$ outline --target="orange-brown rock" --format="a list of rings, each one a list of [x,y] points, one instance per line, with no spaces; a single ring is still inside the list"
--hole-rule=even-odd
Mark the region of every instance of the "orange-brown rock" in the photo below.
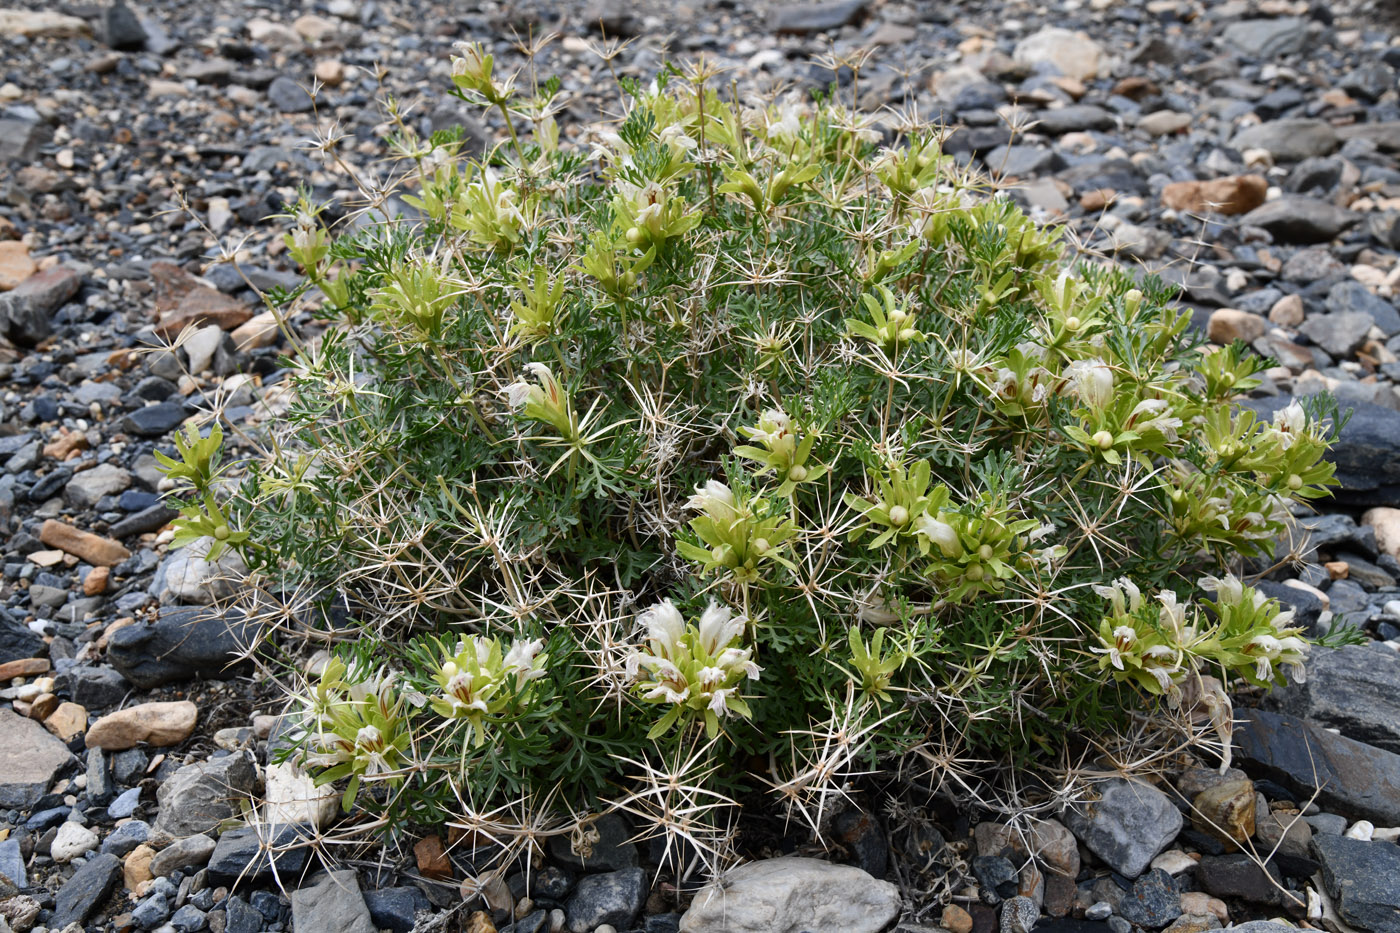
[[[1164,205],[1175,210],[1192,213],[1215,212],[1228,215],[1244,214],[1264,204],[1268,186],[1267,180],[1260,175],[1238,175],[1203,181],[1194,180],[1170,183],[1163,189],[1162,198]]]
[[[17,659],[0,665],[0,683],[8,681],[17,677],[30,677],[45,674],[50,670],[50,663],[47,659],[31,658],[29,659]]]
[[[87,711],[83,706],[70,702],[63,702],[44,719],[44,725],[53,734],[66,743],[86,730],[87,726]]]
[[[81,432],[63,429],[60,435],[43,447],[43,454],[59,461],[67,460],[76,453],[87,449],[89,445],[86,435]]]
[[[215,324],[225,330],[237,327],[252,318],[252,311],[242,302],[205,285],[173,262],[154,262],[150,269],[156,296],[155,304],[158,320],[155,330],[158,336],[168,339],[174,338],[188,325]]]
[[[123,750],[142,744],[157,746],[171,746],[183,741],[192,734],[198,719],[198,707],[191,701],[146,703],[109,713],[93,723],[86,736],[85,743],[88,748],[101,748],[108,751]]]
[[[106,591],[110,576],[110,568],[106,566],[95,566],[83,580],[82,588],[84,595],[89,597],[100,595]]]
[[[453,869],[440,837],[433,835],[419,840],[414,847],[414,851],[420,873],[427,877],[439,880],[450,879],[453,874]]]
[[[37,267],[30,257],[27,246],[19,240],[0,241],[0,291],[11,291],[36,271]]]
[[[129,551],[117,541],[78,529],[65,523],[50,519],[41,526],[40,539],[44,544],[71,554],[96,566],[109,566],[122,562],[131,556]]]

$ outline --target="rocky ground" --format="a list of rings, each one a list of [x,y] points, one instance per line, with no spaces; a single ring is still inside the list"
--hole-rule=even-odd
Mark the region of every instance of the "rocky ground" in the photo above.
[[[1274,919],[1331,930],[1400,931],[1400,312],[1400,104],[1395,7],[1323,0],[843,1],[787,6],[729,0],[653,5],[421,0],[153,0],[145,8],[24,0],[0,13],[0,522],[0,698],[0,930],[256,931],[599,930],[917,930],[1183,933]],[[688,902],[652,881],[651,856],[615,816],[602,821],[587,859],[556,839],[544,866],[464,902],[458,885],[472,870],[446,829],[405,854],[322,869],[296,837],[335,809],[286,767],[270,763],[278,699],[235,664],[243,620],[204,612],[216,570],[196,554],[174,552],[153,455],[191,417],[218,415],[231,435],[254,430],[278,402],[280,336],[255,295],[295,284],[274,216],[302,187],[341,206],[384,167],[382,91],[396,95],[423,131],[461,123],[481,139],[498,129],[440,100],[451,42],[485,38],[509,61],[509,36],[558,32],[539,62],[572,95],[564,130],[572,135],[610,112],[598,30],[638,38],[613,65],[645,76],[666,56],[707,54],[747,87],[850,85],[816,57],[873,48],[858,85],[866,106],[916,107],[955,126],[945,150],[1012,185],[1012,195],[1104,257],[1178,282],[1196,325],[1218,343],[1239,337],[1278,361],[1253,403],[1263,412],[1327,388],[1354,411],[1334,455],[1345,487],[1321,515],[1298,519],[1312,541],[1265,586],[1320,632],[1343,618],[1368,632],[1368,645],[1315,652],[1307,681],[1240,713],[1234,771],[1189,770],[1157,785],[1104,781],[1099,802],[1023,831],[953,811],[935,827],[886,839],[881,818],[851,810],[837,827],[845,845],[822,859],[754,863]],[[900,901],[908,866],[937,871],[954,895],[949,905]],[[343,136],[334,161],[306,146],[334,125]],[[260,816],[241,824],[247,799],[266,799]]]

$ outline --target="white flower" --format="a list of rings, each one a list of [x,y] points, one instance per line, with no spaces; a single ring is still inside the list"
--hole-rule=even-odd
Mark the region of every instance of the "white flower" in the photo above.
[[[1110,600],[1115,616],[1119,616],[1137,611],[1141,604],[1141,594],[1139,589],[1128,577],[1121,577],[1108,586],[1095,584],[1091,587],[1097,595]]]
[[[729,521],[736,517],[735,497],[727,485],[716,480],[711,480],[701,487],[697,487],[696,492],[687,502],[687,507],[704,512],[717,521]]]
[[[946,557],[952,557],[961,550],[961,545],[956,531],[951,525],[925,513],[916,520],[915,533],[924,535],[937,545]]]
[[[1076,394],[1086,406],[1096,411],[1102,410],[1112,399],[1114,384],[1114,376],[1112,371],[1101,359],[1076,360],[1068,367],[1068,373]]]
[[[745,621],[742,617],[734,618],[730,609],[712,602],[702,615],[698,629],[700,646],[709,656],[713,657],[726,647],[743,632]]]
[[[1118,626],[1113,631],[1114,643],[1106,647],[1091,648],[1091,652],[1109,655],[1111,665],[1119,670],[1125,670],[1122,658],[1123,653],[1130,652],[1137,639],[1137,632],[1130,626]]]
[[[749,680],[759,680],[762,669],[750,659],[751,653],[748,649],[728,648],[716,659],[716,664],[727,671],[741,670]]]
[[[666,682],[660,682],[645,694],[644,698],[648,700],[657,700],[662,699],[675,704],[685,703],[690,697],[690,688],[688,684],[681,690],[674,689],[672,685]]]
[[[1228,574],[1222,578],[1208,575],[1198,581],[1199,585],[1203,590],[1215,592],[1217,603],[1233,605],[1238,604],[1243,600],[1243,583],[1232,574]]]
[[[684,631],[685,625],[682,615],[668,598],[641,613],[638,620],[646,630],[648,643],[652,652],[659,657],[668,659],[674,656],[676,647]]]
[[[543,640],[537,639],[529,641],[515,641],[505,655],[503,664],[506,671],[514,673],[522,680],[527,681],[537,679],[545,675],[545,671],[537,666],[537,657],[543,646]]]
[[[673,145],[685,150],[691,150],[697,148],[697,142],[686,134],[680,124],[674,124],[663,128],[659,135],[660,141],[664,144]]]
[[[1284,448],[1290,447],[1294,439],[1304,433],[1307,427],[1307,416],[1301,405],[1295,399],[1286,407],[1274,413],[1273,420],[1273,427],[1281,436]]]
[[[723,684],[729,673],[720,667],[708,666],[700,669],[697,674],[702,691],[709,691]]]
[[[380,732],[374,725],[365,725],[358,730],[356,738],[356,744],[364,748],[371,748],[375,747],[381,743],[382,737]]]
[[[1162,626],[1172,632],[1179,641],[1182,637],[1184,632],[1186,607],[1178,603],[1176,593],[1172,591],[1161,591],[1157,597],[1162,604],[1159,614],[1159,621]]]
[[[509,405],[513,408],[523,408],[531,399],[533,394],[540,391],[538,387],[521,381],[508,385],[505,390]]]

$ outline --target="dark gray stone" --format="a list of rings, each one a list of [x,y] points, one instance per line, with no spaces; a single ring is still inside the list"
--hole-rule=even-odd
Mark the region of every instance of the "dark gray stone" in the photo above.
[[[1355,928],[1376,933],[1400,933],[1400,847],[1390,842],[1364,841],[1338,836],[1315,836],[1312,841],[1312,848],[1321,866],[1323,882],[1336,904],[1341,919]]]
[[[138,623],[116,630],[109,640],[107,657],[116,669],[137,687],[148,688],[198,677],[229,679],[247,668],[247,662],[242,660],[245,649],[261,630],[237,609],[221,614],[209,608],[166,608],[154,623]]]
[[[1302,795],[1297,799],[1310,799],[1315,792],[1318,805],[1388,826],[1400,824],[1400,755],[1329,732],[1325,728],[1282,713],[1251,709],[1237,709],[1234,738],[1240,765],[1253,776],[1269,778]]]
[[[988,855],[975,857],[972,861],[973,872],[979,884],[980,895],[984,903],[994,905],[1017,894],[1019,885],[1019,877],[1017,868],[1008,858]]]
[[[803,35],[834,30],[857,22],[865,16],[869,4],[868,0],[827,0],[823,2],[789,4],[773,8],[769,17],[770,30],[780,34]]]
[[[52,129],[46,124],[36,119],[10,118],[0,118],[0,166],[12,160],[27,163],[33,161],[42,146],[49,142],[52,137]]]
[[[1323,200],[1289,195],[1269,202],[1242,216],[1241,223],[1267,230],[1277,241],[1289,243],[1317,243],[1329,241],[1360,220],[1361,216]]]
[[[278,76],[267,88],[268,99],[275,108],[284,113],[308,112],[312,109],[313,103],[307,91],[297,81],[285,76]]]
[[[1062,821],[1087,847],[1112,868],[1128,878],[1136,878],[1147,868],[1152,859],[1176,837],[1184,823],[1181,813],[1164,793],[1150,785],[1114,778],[1095,784],[1099,799],[1081,807],[1066,810]]]
[[[548,843],[548,849],[551,860],[558,865],[577,871],[609,871],[638,866],[639,862],[637,846],[630,839],[634,833],[624,817],[616,813],[609,813],[597,819],[592,825],[599,838],[591,844],[591,850],[584,854],[574,853],[567,836],[559,835],[551,836]]]
[[[139,19],[132,10],[123,3],[118,0],[103,10],[101,35],[105,44],[114,49],[122,51],[140,51],[145,47],[148,36]]]
[[[266,922],[260,913],[251,906],[248,902],[238,895],[231,895],[225,903],[226,916],[225,933],[260,933],[264,928]],[[408,933],[397,928],[394,933]]]
[[[404,886],[365,892],[363,896],[375,928],[388,929],[396,933],[409,933],[415,925],[417,911],[432,910],[432,904],[418,887]]]
[[[1245,129],[1236,134],[1230,143],[1231,147],[1241,152],[1248,149],[1259,148],[1269,151],[1277,162],[1297,162],[1310,157],[1328,156],[1339,144],[1337,131],[1326,121],[1311,119],[1283,119],[1260,124]]]
[[[41,637],[26,626],[6,616],[0,616],[0,664],[16,660],[47,656],[47,646]]]
[[[1336,359],[1345,360],[1354,355],[1364,343],[1371,328],[1375,322],[1371,315],[1364,312],[1350,311],[1308,316],[1298,330]]]
[[[144,898],[131,913],[132,921],[142,929],[151,930],[163,923],[170,917],[171,909],[168,900],[160,892]]]
[[[1225,44],[1252,58],[1270,60],[1280,56],[1296,54],[1302,51],[1307,37],[1307,21],[1298,17],[1283,17],[1279,18],[1243,20],[1229,24],[1220,35]]]
[[[1196,868],[1197,880],[1205,891],[1218,897],[1240,898],[1253,903],[1275,905],[1281,904],[1283,896],[1278,887],[1282,880],[1282,875],[1277,866],[1270,864],[1266,873],[1248,853],[1235,853],[1226,855],[1203,857]]]
[[[1360,312],[1367,314],[1388,338],[1400,332],[1400,313],[1391,301],[1374,294],[1360,282],[1351,279],[1341,282],[1331,288],[1325,301],[1328,311],[1333,313]]]
[[[73,756],[65,744],[50,733],[38,722],[18,715],[8,708],[0,708],[0,775],[0,809],[30,809],[41,800],[59,772],[73,761]]]
[[[639,915],[645,902],[648,888],[644,871],[640,867],[586,876],[579,880],[565,907],[568,929],[574,933],[588,933],[603,924],[609,924],[618,929],[628,929]]]
[[[122,429],[129,433],[144,437],[152,437],[165,435],[180,425],[188,415],[183,405],[175,402],[163,402],[158,404],[141,408],[128,414],[122,421]]]
[[[56,678],[59,689],[67,692],[72,701],[90,710],[100,709],[120,703],[134,687],[116,670],[103,666],[78,666],[66,670]]]
[[[60,929],[74,923],[83,923],[108,897],[116,887],[121,878],[122,862],[114,855],[102,853],[92,857],[65,882],[55,898],[54,916],[51,926]]]
[[[1035,128],[1037,132],[1056,136],[1075,131],[1112,129],[1116,125],[1117,121],[1113,114],[1103,108],[1090,104],[1073,104],[1058,109],[1042,111],[1036,115],[1037,126]]]
[[[219,838],[207,866],[210,880],[217,884],[232,884],[241,880],[246,883],[275,875],[283,879],[299,877],[308,862],[310,848],[305,843],[305,830],[294,824],[285,824],[274,827],[244,827],[224,832]]]
[[[1138,879],[1124,896],[1118,908],[1118,915],[1138,926],[1148,929],[1162,929],[1182,914],[1180,906],[1180,895],[1173,877],[1162,869],[1154,869]]]
[[[1307,665],[1307,683],[1290,685],[1267,695],[1267,706],[1327,727],[1339,729],[1344,736],[1400,754],[1400,655],[1377,643],[1336,648],[1313,647]]]
[[[102,842],[101,851],[123,857],[138,846],[146,842],[149,838],[150,828],[148,824],[140,820],[131,820],[119,826]]]

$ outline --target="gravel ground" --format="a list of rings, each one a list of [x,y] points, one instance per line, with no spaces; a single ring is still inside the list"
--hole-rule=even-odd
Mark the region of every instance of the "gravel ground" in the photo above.
[[[536,64],[561,78],[570,101],[561,121],[571,137],[616,112],[603,35],[631,38],[611,67],[648,77],[664,58],[706,54],[747,94],[852,85],[851,70],[821,63],[872,48],[857,84],[862,105],[941,114],[951,130],[945,150],[989,173],[1038,216],[1061,223],[1094,257],[1177,282],[1194,324],[1217,343],[1240,338],[1278,361],[1250,403],[1265,413],[1326,388],[1354,412],[1334,455],[1345,486],[1321,515],[1298,517],[1312,541],[1262,585],[1320,632],[1342,617],[1367,631],[1368,645],[1314,652],[1308,684],[1282,690],[1238,724],[1235,772],[1187,771],[1156,787],[1104,784],[1099,806],[1046,823],[1030,837],[931,803],[929,821],[887,835],[877,805],[843,815],[831,861],[732,880],[720,911],[702,894],[682,928],[879,930],[899,913],[904,930],[1039,930],[1185,933],[1280,916],[1330,930],[1400,931],[1400,331],[1399,4],[1291,0],[1060,0],[1051,3],[842,0],[807,5],[342,0],[308,3],[151,1],[141,8],[23,0],[0,13],[0,684],[0,914],[14,930],[317,931],[413,928],[486,930],[676,930],[684,907],[617,823],[592,862],[552,848],[547,869],[466,903],[457,890],[466,865],[433,837],[346,874],[319,876],[301,848],[278,857],[276,878],[247,830],[218,833],[231,795],[289,786],[267,759],[276,696],[236,666],[238,618],[202,613],[219,567],[173,551],[153,455],[188,418],[218,415],[231,436],[255,431],[277,402],[282,344],[257,295],[296,284],[275,215],[305,187],[337,216],[355,208],[357,183],[386,172],[382,96],[391,93],[423,132],[458,124],[483,141],[502,129],[442,97],[453,42],[487,40],[503,63],[520,61],[511,37],[555,33]],[[324,806],[301,802],[297,820],[324,819]],[[903,882],[905,899],[869,874]],[[1262,870],[1245,852],[1275,855]]]

